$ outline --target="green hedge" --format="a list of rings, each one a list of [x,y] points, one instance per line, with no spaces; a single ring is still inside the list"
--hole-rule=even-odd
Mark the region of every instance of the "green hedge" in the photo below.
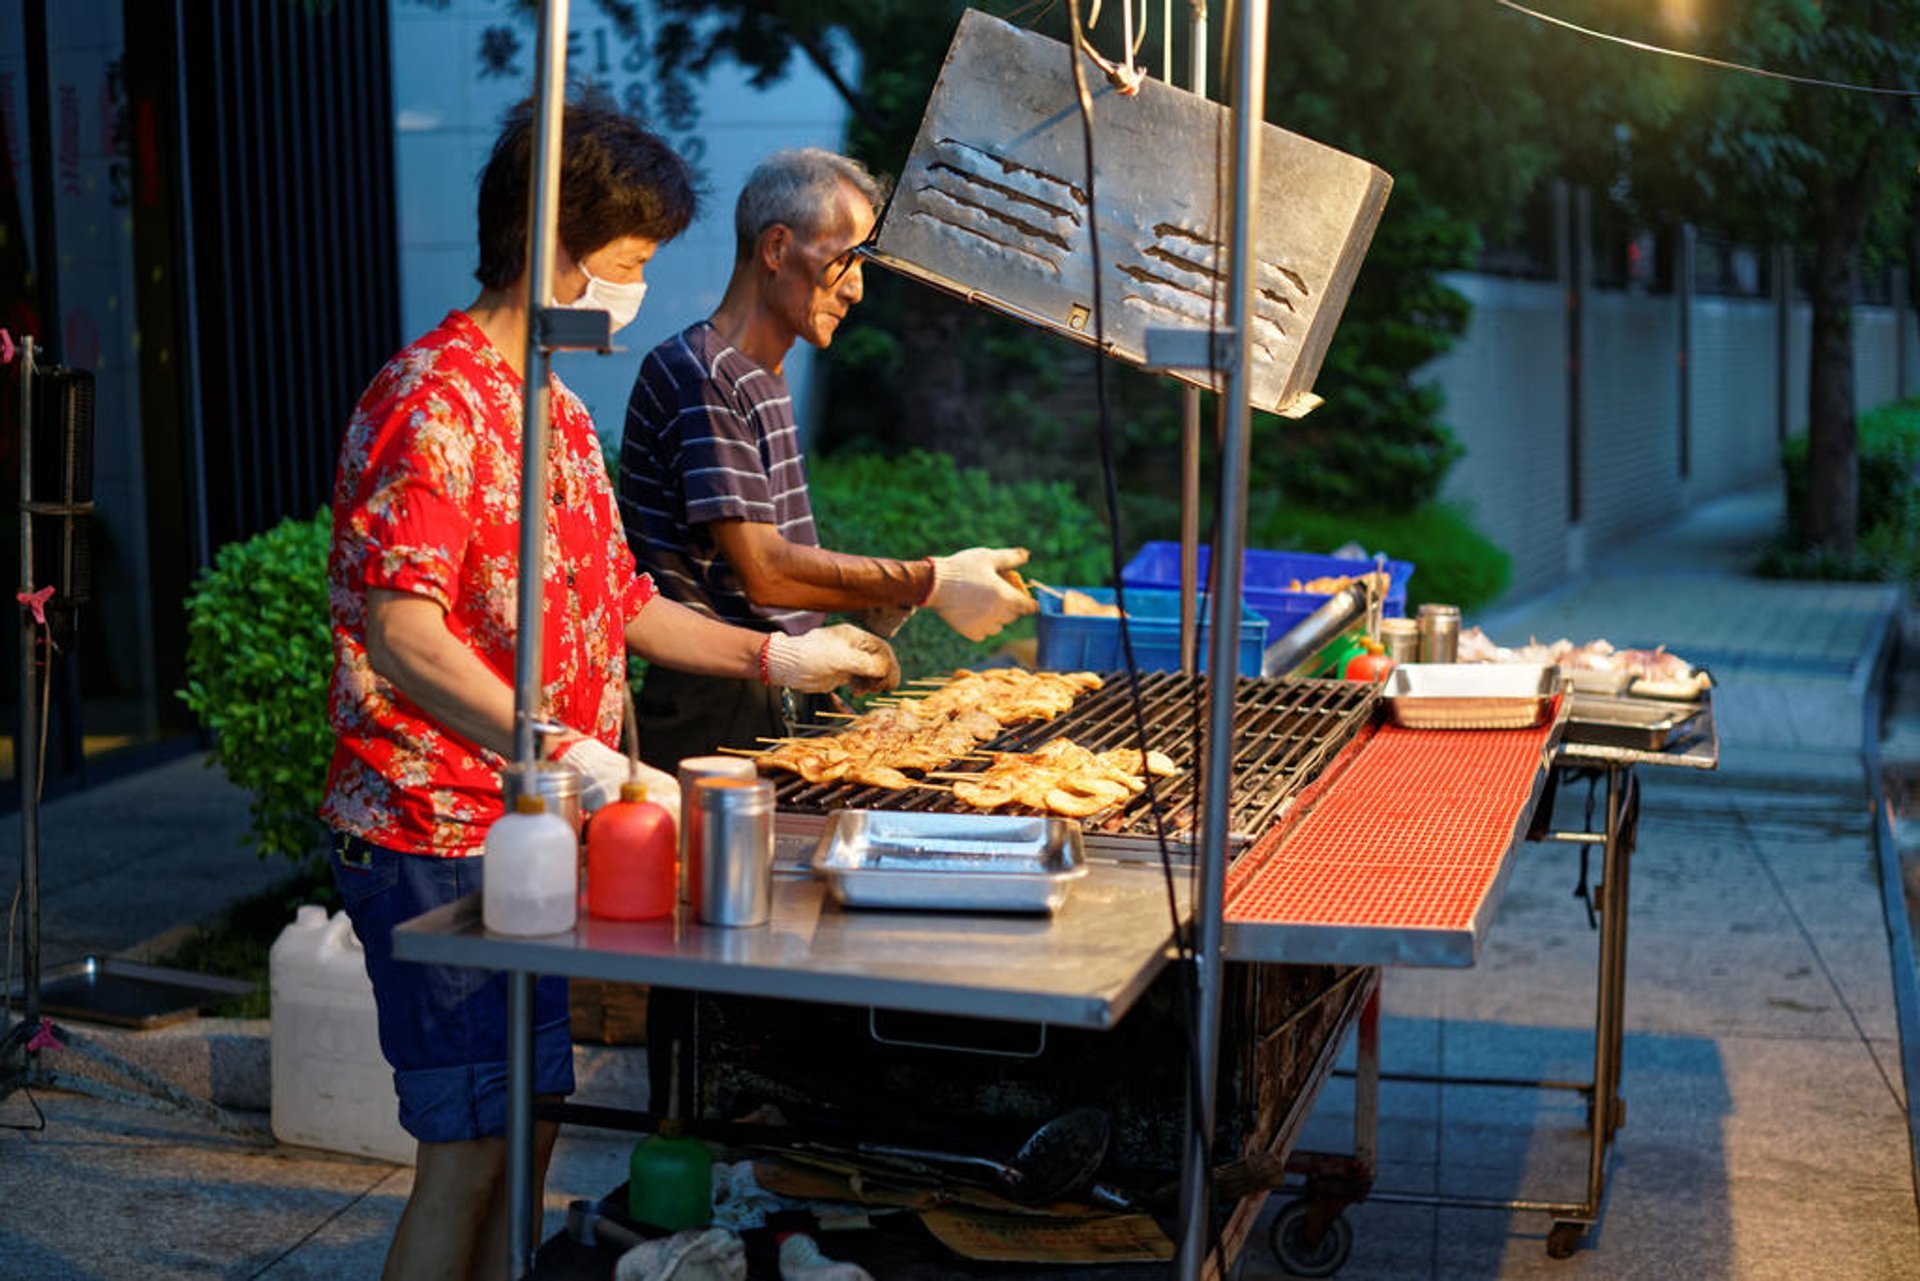
[[[1105,526],[1064,482],[1036,480],[997,484],[982,470],[958,468],[947,455],[914,450],[902,455],[846,454],[809,460],[810,492],[822,544],[837,550],[910,559],[978,546],[1026,546],[1032,554],[1026,575],[1059,586],[1106,585],[1110,579]],[[985,643],[970,643],[924,610],[902,628],[893,641],[906,678],[940,673],[980,661],[1011,640],[1033,635],[1031,620],[1023,620]]]
[[[1330,512],[1286,503],[1274,511],[1249,516],[1249,546],[1325,553],[1349,541],[1416,566],[1408,587],[1408,610],[1425,601],[1453,603],[1467,613],[1484,607],[1499,597],[1511,579],[1511,559],[1506,553],[1474,529],[1464,513],[1451,505],[1435,502],[1407,510]]]
[[[1920,466],[1920,397],[1912,397],[1873,408],[1858,416],[1858,531],[1864,540],[1877,529],[1912,527],[1920,513],[1920,488],[1916,488],[1915,475]],[[1789,438],[1782,447],[1782,464],[1786,489],[1787,534],[1792,546],[1804,547],[1808,460],[1808,437],[1803,434]]]
[[[326,698],[333,663],[326,584],[326,562],[331,534],[331,515],[324,510],[309,521],[287,519],[266,533],[220,548],[213,565],[202,572],[186,602],[188,617],[187,686],[178,694],[214,736],[213,759],[236,785],[252,793],[250,838],[259,856],[281,855],[299,865],[322,851],[323,828],[317,816],[334,741],[326,720]]]

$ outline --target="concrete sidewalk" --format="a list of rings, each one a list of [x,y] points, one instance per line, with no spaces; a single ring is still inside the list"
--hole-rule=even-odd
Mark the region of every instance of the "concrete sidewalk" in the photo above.
[[[1741,572],[1780,520],[1772,493],[1737,496],[1705,507],[1676,529],[1611,555],[1589,576],[1556,593],[1476,620],[1500,643],[1605,637],[1621,647],[1661,645],[1713,669],[1723,754],[1719,773],[1641,768],[1643,800],[1632,870],[1622,1090],[1627,1118],[1616,1139],[1601,1220],[1572,1259],[1554,1261],[1543,1248],[1551,1220],[1542,1213],[1365,1203],[1348,1211],[1356,1242],[1342,1278],[1905,1278],[1920,1276],[1920,1250],[1893,983],[1866,775],[1877,690],[1904,605],[1895,590],[1860,585],[1760,582]],[[1477,967],[1463,971],[1388,971],[1383,992],[1383,1070],[1451,1076],[1591,1081],[1597,938],[1573,892],[1581,870],[1574,846],[1525,846]],[[1558,1091],[1386,1082],[1381,1093],[1379,1189],[1476,1197],[1578,1202],[1585,1195],[1587,1142],[1581,1096]],[[1337,1079],[1323,1092],[1302,1147],[1352,1151],[1351,1083]],[[1579,824],[1581,796],[1561,796],[1560,826]],[[1258,1254],[1248,1278],[1282,1275]]]
[[[1547,1259],[1545,1215],[1364,1204],[1349,1210],[1356,1246],[1342,1277],[1915,1277],[1920,1259],[1893,997],[1862,756],[1877,679],[1902,602],[1890,589],[1746,579],[1747,553],[1779,524],[1777,497],[1751,494],[1706,506],[1681,525],[1613,555],[1565,590],[1476,619],[1499,641],[1605,636],[1619,644],[1661,644],[1714,668],[1725,765],[1717,775],[1642,772],[1644,800],[1634,872],[1622,1093],[1628,1104],[1602,1220],[1572,1260]],[[409,1169],[271,1143],[257,1115],[238,1134],[174,1111],[55,1092],[0,1100],[0,1124],[46,1128],[0,1131],[0,1275],[31,1277],[331,1277],[375,1275],[411,1178]],[[1580,1080],[1590,1073],[1595,938],[1576,899],[1577,850],[1535,846],[1522,853],[1480,963],[1471,970],[1389,972],[1383,1040],[1389,1069]],[[43,858],[48,959],[121,949],[206,915],[275,875],[233,842],[245,823],[245,798],[192,761],[49,804]],[[1381,1187],[1576,1200],[1584,1184],[1585,1144],[1577,1095],[1391,1084],[1383,1088]],[[562,1138],[547,1196],[551,1231],[570,1197],[601,1195],[624,1178],[629,1139],[570,1129]],[[582,1101],[638,1103],[645,1085],[632,1051],[582,1055]],[[1306,1145],[1342,1152],[1351,1146],[1350,1089],[1337,1079],[1323,1092]],[[18,858],[17,825],[0,835],[0,883],[10,883]],[[1242,1274],[1257,1280],[1280,1275],[1260,1244]]]

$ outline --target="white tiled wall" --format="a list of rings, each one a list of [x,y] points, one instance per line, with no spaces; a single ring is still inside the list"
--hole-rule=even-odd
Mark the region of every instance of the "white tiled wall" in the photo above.
[[[392,45],[402,276],[402,329],[409,339],[473,299],[475,185],[505,109],[532,92],[536,27],[511,0],[393,0]],[[782,146],[842,146],[846,108],[828,84],[806,61],[796,58],[787,76],[764,92],[751,89],[736,68],[722,64],[701,86],[698,121],[690,136],[666,132],[685,155],[696,151],[706,196],[699,217],[687,233],[664,249],[647,271],[650,289],[640,317],[617,336],[626,352],[609,356],[568,354],[555,360],[560,377],[585,399],[605,440],[617,441],[633,376],[644,351],[710,311],[721,295],[733,258],[732,207],[741,182],[758,159]],[[570,11],[570,74],[609,74],[616,98],[635,91],[655,101],[647,52],[633,57],[599,5],[576,1]],[[488,73],[481,52],[487,41],[518,43],[514,76]],[[809,348],[799,346],[785,369],[804,416],[808,411]],[[650,43],[657,19],[650,4],[638,7],[644,38]]]

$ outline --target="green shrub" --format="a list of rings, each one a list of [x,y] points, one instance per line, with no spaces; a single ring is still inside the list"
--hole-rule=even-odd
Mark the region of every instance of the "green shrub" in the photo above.
[[[1879,528],[1905,529],[1920,526],[1920,491],[1914,479],[1920,464],[1920,397],[1911,397],[1868,410],[1858,416],[1858,531],[1863,539]],[[1791,547],[1804,547],[1808,456],[1808,438],[1804,434],[1788,438],[1781,450],[1786,493],[1787,535]],[[1827,571],[1837,568],[1830,557],[1812,557],[1805,564]],[[1771,558],[1775,566],[1785,566],[1795,558],[1782,552]],[[1834,577],[1831,571],[1784,576]],[[1856,571],[1870,564],[1871,557],[1853,566]],[[1857,573],[1843,573],[1840,577],[1856,577]]]
[[[915,451],[902,455],[847,454],[813,459],[809,463],[812,504],[823,545],[836,550],[911,559],[978,546],[1026,546],[1033,556],[1025,572],[1031,577],[1060,586],[1105,585],[1109,579],[1105,527],[1064,482],[1033,480],[998,485],[982,470],[957,468],[947,455]],[[1031,620],[1024,620],[983,644],[970,643],[926,611],[904,625],[893,642],[907,678],[945,672],[980,660],[1008,641],[1033,634]]]
[[[323,830],[317,815],[334,742],[325,714],[332,659],[325,568],[331,533],[331,515],[324,509],[309,521],[288,519],[260,535],[221,547],[212,566],[201,572],[188,599],[187,686],[178,694],[214,737],[213,759],[234,783],[252,794],[250,838],[260,858],[278,854],[300,865],[321,851]]]
[[[1424,601],[1453,603],[1467,613],[1488,605],[1505,590],[1511,578],[1511,557],[1475,530],[1462,511],[1449,504],[1431,502],[1409,510],[1331,512],[1290,504],[1249,518],[1249,546],[1325,553],[1351,540],[1392,559],[1411,562],[1416,569],[1408,585],[1408,610]]]

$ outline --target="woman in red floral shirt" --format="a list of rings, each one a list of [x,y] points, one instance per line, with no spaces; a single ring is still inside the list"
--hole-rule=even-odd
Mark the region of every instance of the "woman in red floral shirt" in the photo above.
[[[503,809],[499,773],[514,749],[522,382],[528,323],[525,270],[533,111],[526,105],[511,115],[480,180],[478,298],[393,358],[361,397],[343,443],[336,486],[329,586],[336,659],[329,713],[338,741],[321,814],[335,830],[334,872],[373,978],[383,1052],[393,1066],[401,1123],[419,1142],[417,1175],[387,1259],[387,1276],[489,1272],[504,1260],[505,976],[393,961],[393,926],[481,887],[484,834]],[[772,636],[717,623],[657,595],[626,546],[594,428],[580,400],[551,379],[550,495],[544,581],[541,716],[565,727],[545,749],[581,774],[588,809],[615,796],[629,769],[618,743],[626,651],[684,670],[815,690],[889,683],[899,672],[884,641],[850,627]],[[554,301],[610,311],[616,328],[634,318],[649,258],[690,222],[696,201],[684,163],[655,136],[597,99],[565,111]],[[536,987],[536,1094],[562,1097],[573,1088],[564,980],[542,980]],[[674,808],[678,791],[670,776],[647,770],[651,797]],[[540,1181],[557,1127],[536,1127]]]

